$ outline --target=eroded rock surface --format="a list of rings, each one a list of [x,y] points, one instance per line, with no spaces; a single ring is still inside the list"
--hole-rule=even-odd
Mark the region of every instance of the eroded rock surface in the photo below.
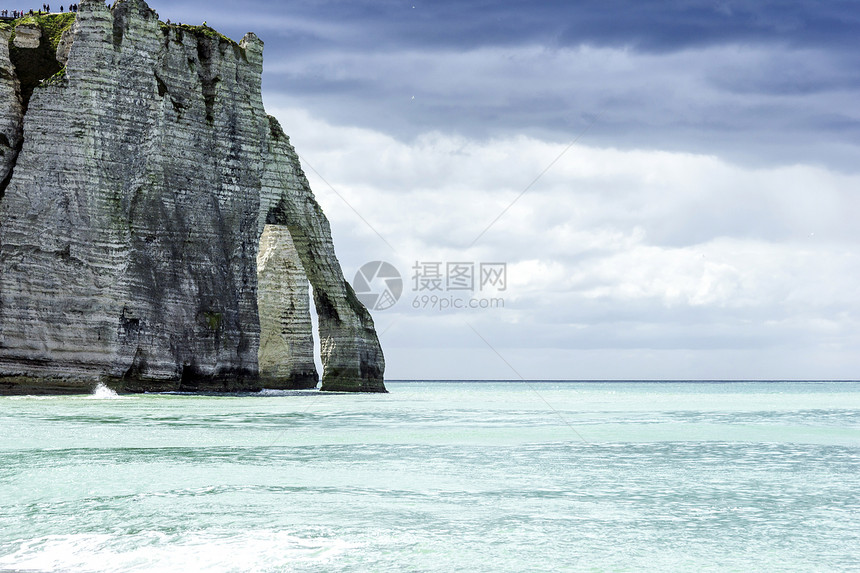
[[[35,87],[25,109],[16,71],[8,62],[8,34],[0,49],[0,135],[0,174],[7,178],[0,203],[0,392],[87,391],[99,380],[123,391],[230,391],[313,386],[316,382],[307,295],[307,279],[313,285],[322,342],[323,390],[383,391],[384,361],[369,313],[354,297],[335,256],[328,222],[313,197],[292,145],[274,120],[265,114],[260,93],[263,42],[250,33],[238,44],[205,27],[165,26],[143,0],[119,0],[110,11],[101,0],[82,0],[76,20],[55,46],[58,72]],[[261,234],[265,248],[262,268],[257,265]]]
[[[318,317],[323,371],[322,390],[384,392],[383,378],[384,360],[370,314],[357,298],[352,288],[344,278],[334,251],[329,224],[311,191],[295,151],[276,119],[270,116],[270,134],[268,140],[268,160],[262,183],[263,211],[267,212],[265,223],[285,226],[289,229],[299,257],[311,283]]]
[[[0,29],[0,200],[2,198],[14,167],[22,140],[23,116],[23,109],[20,97],[20,83],[16,75],[14,66],[10,60],[9,41],[12,35],[11,31]]]
[[[15,46],[19,48],[34,49],[40,46],[42,35],[41,29],[37,25],[24,24],[16,26],[15,31],[15,36],[13,42]]]
[[[318,375],[314,361],[314,347],[310,314],[309,283],[288,229],[284,226],[266,225],[261,236],[259,252],[257,256],[258,304],[260,319],[260,336],[259,367],[262,384],[268,388],[283,388],[294,389],[315,387],[318,382]]]

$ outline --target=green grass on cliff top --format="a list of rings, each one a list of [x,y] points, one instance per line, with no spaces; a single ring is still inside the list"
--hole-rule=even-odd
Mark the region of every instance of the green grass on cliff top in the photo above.
[[[174,29],[181,30],[190,34],[196,37],[205,37],[217,40],[227,42],[234,46],[238,47],[239,45],[236,41],[222,34],[216,30],[206,25],[193,25],[177,23],[166,24],[166,23],[159,21],[159,25],[163,31],[170,29]]]
[[[19,25],[26,24],[38,26],[42,31],[44,37],[48,38],[50,48],[55,51],[64,31],[71,27],[75,19],[75,13],[62,13],[58,14],[51,14],[27,16],[11,21],[0,22],[0,28],[13,32],[10,41],[14,39],[14,28]]]
[[[56,50],[63,33],[70,28],[75,20],[75,13],[59,13],[61,14],[30,15],[10,21],[0,23],[3,29],[11,31],[9,42],[9,55],[21,85],[21,96],[25,110],[35,88],[41,84],[44,80],[61,81],[64,69],[56,59]],[[22,25],[36,26],[41,30],[42,36],[39,46],[34,49],[20,48],[14,45],[15,28]]]
[[[55,50],[61,38],[63,32],[73,25],[76,14],[67,12],[58,14],[28,15],[14,20],[0,21],[0,29],[10,30],[13,34],[10,40],[14,38],[14,28],[19,25],[28,24],[38,26],[49,40],[51,48]],[[178,23],[167,24],[159,20],[159,25],[163,30],[172,29],[178,29],[197,37],[206,37],[227,42],[238,47],[238,42],[228,37],[207,25],[193,25]]]

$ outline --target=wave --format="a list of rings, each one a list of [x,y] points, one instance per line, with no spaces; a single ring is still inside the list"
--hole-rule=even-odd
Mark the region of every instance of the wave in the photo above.
[[[321,533],[300,535],[296,532],[261,530],[240,532],[221,530],[214,530],[171,533],[156,531],[144,531],[130,535],[87,533],[49,536],[23,541],[10,552],[0,556],[0,571],[10,567],[15,570],[32,571],[161,571],[165,570],[226,571],[265,571],[289,569],[299,564],[311,565],[331,561],[357,545]],[[0,550],[9,550],[8,545]]]
[[[93,399],[117,399],[121,397],[113,390],[102,383],[99,383],[95,388],[92,393],[89,397]]]

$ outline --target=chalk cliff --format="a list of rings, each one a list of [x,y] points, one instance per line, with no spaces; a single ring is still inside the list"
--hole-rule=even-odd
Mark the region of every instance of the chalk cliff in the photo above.
[[[278,122],[265,114],[260,93],[263,41],[249,33],[237,44],[205,26],[165,25],[143,0],[118,0],[110,10],[101,0],[82,0],[76,17],[47,16],[0,33],[0,393],[87,391],[98,381],[123,391],[235,391],[265,388],[305,388],[317,385],[307,287],[310,283],[319,320],[324,390],[383,391],[384,360],[371,318],[344,279],[334,251],[328,222],[315,200],[295,152]]]

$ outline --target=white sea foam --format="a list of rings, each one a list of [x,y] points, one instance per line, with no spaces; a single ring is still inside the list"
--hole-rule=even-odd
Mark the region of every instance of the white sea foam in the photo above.
[[[284,396],[289,395],[290,391],[286,390],[266,389],[265,388],[255,394],[258,396],[267,397]]]
[[[267,389],[265,388],[253,395],[264,397],[292,396],[303,395],[317,395],[321,394],[315,389],[295,390]]]
[[[120,396],[113,390],[102,383],[99,383],[95,388],[93,392],[89,397],[95,399],[116,399]]]
[[[298,564],[318,564],[332,561],[356,546],[343,540],[323,537],[311,538],[301,537],[291,532],[259,530],[239,533],[224,531],[205,531],[170,534],[154,531],[146,531],[131,535],[92,534],[52,535],[23,542],[16,551],[0,557],[0,569],[10,567],[16,570],[33,571],[205,571],[250,571],[290,569]]]

